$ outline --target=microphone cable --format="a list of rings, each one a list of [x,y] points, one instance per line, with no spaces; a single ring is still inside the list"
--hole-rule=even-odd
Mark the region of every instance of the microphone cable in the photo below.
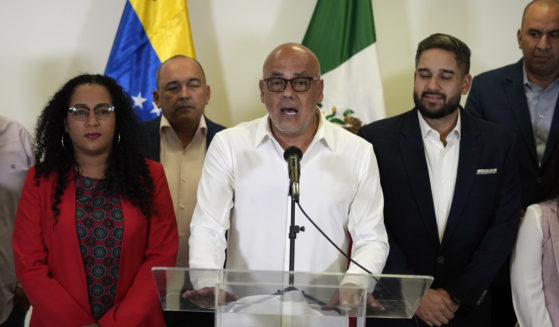
[[[370,275],[374,274],[350,257],[331,240],[326,234],[309,216],[302,207],[299,202],[296,202],[299,208],[304,215],[319,232],[325,237],[327,241],[331,244],[346,258]],[[392,291],[393,290],[386,289],[382,283],[380,283],[379,279],[374,276],[370,276],[381,288],[388,292],[389,296],[390,295],[396,296]],[[419,326],[418,316],[414,314],[413,319],[416,325]]]
[[[331,244],[346,258],[366,272],[372,276],[372,272],[367,269],[357,262],[350,257],[331,240],[326,234],[309,216],[304,210],[299,202],[297,202],[297,204],[299,208],[304,215],[319,232],[325,237],[327,241]],[[378,279],[375,277],[373,277],[374,280],[378,282]]]

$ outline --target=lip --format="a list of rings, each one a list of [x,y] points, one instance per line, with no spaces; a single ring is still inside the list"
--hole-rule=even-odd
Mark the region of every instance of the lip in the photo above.
[[[280,111],[282,115],[287,116],[295,116],[298,112],[298,110],[294,108],[290,107],[286,107],[284,108],[280,108]]]
[[[536,55],[535,57],[534,55],[534,60],[538,61],[539,62],[543,62],[548,61],[552,58],[550,56],[546,56]]]
[[[89,132],[84,135],[84,136],[89,139],[93,140],[101,136],[101,134],[96,132]]]
[[[444,100],[444,97],[442,95],[438,94],[424,94],[423,96],[423,100],[424,99],[431,102],[442,101]]]
[[[187,103],[183,103],[181,104],[176,106],[176,110],[183,110],[194,109],[194,106],[191,105]]]

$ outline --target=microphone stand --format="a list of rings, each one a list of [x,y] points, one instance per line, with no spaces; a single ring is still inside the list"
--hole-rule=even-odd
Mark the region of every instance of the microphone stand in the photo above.
[[[279,291],[274,294],[282,295],[290,291],[300,291],[304,298],[313,302],[321,306],[321,307],[327,305],[320,300],[308,294],[303,290],[298,290],[294,285],[294,273],[295,251],[295,242],[297,234],[305,231],[305,227],[301,226],[295,225],[295,212],[296,204],[299,203],[299,186],[297,182],[291,182],[289,190],[289,195],[291,198],[291,217],[289,233],[290,244],[289,261],[289,285],[283,291]],[[340,310],[336,308],[332,309],[338,313],[338,314],[342,314]]]
[[[276,292],[275,294],[282,295],[290,291],[299,291],[294,285],[294,274],[295,252],[295,243],[296,237],[299,232],[304,232],[305,230],[304,226],[299,226],[295,224],[295,212],[296,206],[299,202],[299,173],[300,175],[299,161],[302,157],[302,153],[300,149],[293,146],[289,146],[284,153],[284,157],[288,163],[289,173],[290,177],[289,194],[291,198],[290,226],[288,235],[290,240],[289,259],[289,281],[288,287],[284,288],[284,290]],[[301,294],[307,299],[321,306],[326,304],[301,290]],[[293,161],[293,160],[295,160],[295,165]]]
[[[296,204],[299,200],[299,194],[298,190],[299,186],[296,182],[291,184],[289,190],[289,195],[291,198],[291,217],[289,233],[290,244],[289,261],[289,286],[293,288],[294,280],[294,275],[295,249],[295,241],[298,233],[305,230],[304,226],[295,225],[295,212]]]

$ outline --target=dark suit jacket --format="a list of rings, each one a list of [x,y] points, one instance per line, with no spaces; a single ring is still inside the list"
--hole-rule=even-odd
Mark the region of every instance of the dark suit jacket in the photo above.
[[[559,137],[559,115],[554,114],[546,147],[541,167],[538,164],[534,137],[529,110],[523,83],[523,63],[521,59],[517,63],[484,73],[474,78],[470,92],[466,103],[465,110],[482,119],[487,120],[508,128],[516,133],[523,198],[523,207],[543,200],[551,179],[553,153],[558,143]],[[559,105],[559,100],[555,108],[556,113]]]
[[[379,167],[380,179],[385,201],[384,216],[391,249],[383,273],[434,275],[433,289],[443,288],[462,303],[450,326],[489,326],[488,300],[484,300],[489,286],[498,270],[508,257],[515,239],[520,216],[520,188],[513,135],[498,126],[475,118],[462,111],[459,159],[454,195],[442,243],[439,239],[428,171],[417,111],[414,109],[403,114],[369,124],[360,130],[358,134],[373,144]],[[413,320],[388,320],[385,326],[417,326]],[[478,169],[496,169],[496,173],[484,174]],[[382,321],[376,322],[371,326],[384,326]]]
[[[160,128],[161,116],[160,116],[152,120],[141,123],[141,126],[144,134],[142,143],[140,150],[143,156],[154,161],[160,162]],[[206,142],[206,146],[208,147],[216,133],[226,128],[225,127],[215,123],[205,117],[207,127]]]

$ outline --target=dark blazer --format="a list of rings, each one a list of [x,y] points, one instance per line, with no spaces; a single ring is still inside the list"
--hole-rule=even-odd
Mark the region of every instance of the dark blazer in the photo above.
[[[489,301],[484,301],[489,286],[498,270],[508,257],[516,236],[520,215],[520,188],[513,135],[498,126],[475,118],[461,110],[461,127],[459,159],[454,195],[442,242],[439,239],[427,165],[419,123],[417,110],[413,109],[403,114],[369,124],[361,129],[358,134],[373,144],[378,163],[384,198],[384,217],[390,244],[390,252],[383,273],[434,275],[433,289],[443,288],[462,304],[449,326],[488,326],[490,317],[488,310]],[[374,321],[373,326],[416,326],[415,320]],[[492,174],[482,169],[497,169]],[[421,326],[425,325],[418,317]]]
[[[482,119],[493,122],[510,129],[517,135],[517,142],[523,198],[522,204],[524,208],[533,203],[541,202],[544,198],[551,179],[553,153],[559,141],[559,115],[554,113],[541,167],[538,164],[536,148],[529,110],[523,83],[523,60],[517,61],[517,63],[484,73],[474,78],[466,104],[465,110]],[[554,111],[558,112],[559,100]]]
[[[160,162],[160,128],[161,116],[160,116],[152,120],[141,123],[141,127],[144,133],[141,148],[140,146],[140,151],[144,157],[155,161]],[[206,146],[208,147],[216,133],[224,129],[224,126],[214,123],[205,116],[204,117],[207,125]]]

